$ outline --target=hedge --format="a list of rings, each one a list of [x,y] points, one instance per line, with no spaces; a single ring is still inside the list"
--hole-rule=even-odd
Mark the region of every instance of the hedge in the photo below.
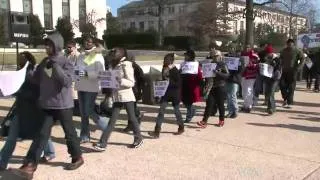
[[[124,47],[130,49],[138,48],[147,49],[151,49],[156,47],[156,35],[151,33],[126,33],[122,34],[118,34],[104,35],[103,38],[108,48],[120,47]]]

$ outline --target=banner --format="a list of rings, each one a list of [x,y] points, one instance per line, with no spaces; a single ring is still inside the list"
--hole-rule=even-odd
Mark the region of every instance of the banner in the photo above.
[[[182,74],[198,74],[198,70],[199,64],[198,62],[184,62],[181,64],[181,68],[180,66]]]
[[[238,71],[240,63],[240,58],[234,57],[225,57],[224,60],[229,70],[233,70]]]
[[[320,47],[320,33],[312,33],[308,34],[302,34],[298,35],[297,40],[297,47],[302,49],[305,48],[315,48]]]
[[[215,63],[204,63],[206,64],[202,64],[203,77],[206,78],[215,77],[215,72],[217,64]]]
[[[262,63],[260,63],[259,66],[260,70],[260,74],[266,77],[272,78],[273,76],[274,67],[268,64]]]
[[[169,85],[169,81],[155,81],[153,85],[154,85],[154,97],[160,97],[164,96],[166,92]]]
[[[99,72],[98,78],[100,83],[101,88],[108,88],[115,89],[119,89],[120,87],[119,81],[116,79],[120,78],[121,72],[120,70],[108,70],[110,71],[105,71]]]
[[[0,96],[9,96],[17,92],[20,88],[24,82],[25,80],[27,68],[29,64],[29,62],[27,62],[23,68],[18,71],[1,71],[0,74],[0,87],[1,93],[0,91]]]

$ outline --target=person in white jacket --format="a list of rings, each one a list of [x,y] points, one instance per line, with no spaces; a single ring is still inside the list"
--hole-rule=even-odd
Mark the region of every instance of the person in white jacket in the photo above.
[[[113,89],[113,94],[112,92],[113,100],[112,115],[110,119],[109,124],[102,134],[99,143],[94,144],[93,147],[98,151],[105,151],[107,144],[109,138],[117,120],[121,109],[123,107],[125,108],[128,116],[128,120],[132,123],[132,125],[134,136],[134,140],[133,144],[129,145],[129,148],[136,148],[140,147],[143,143],[143,139],[141,135],[140,128],[135,112],[134,103],[137,101],[134,94],[132,88],[135,84],[134,75],[134,70],[131,61],[126,60],[127,54],[125,48],[114,48],[111,53],[112,61],[111,59],[112,69],[120,71],[120,75],[117,79],[119,83],[120,87],[119,89]]]
[[[102,117],[97,114],[95,110],[95,104],[96,98],[100,89],[98,77],[98,73],[105,70],[104,58],[101,52],[101,48],[96,48],[94,45],[93,38],[89,37],[85,39],[84,48],[85,46],[85,52],[79,56],[77,64],[75,68],[75,73],[77,77],[75,84],[75,88],[78,92],[79,107],[80,111],[81,119],[81,129],[80,136],[81,140],[80,143],[86,143],[90,142],[90,135],[89,116],[96,123],[101,130],[104,130],[108,125],[106,117]]]

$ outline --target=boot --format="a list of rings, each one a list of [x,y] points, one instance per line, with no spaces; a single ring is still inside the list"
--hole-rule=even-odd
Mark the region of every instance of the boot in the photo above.
[[[16,175],[25,179],[29,179],[28,180],[33,178],[33,175],[37,168],[37,164],[36,166],[34,163],[28,162],[30,163],[26,163],[22,165],[19,169],[11,169],[12,172]]]
[[[147,133],[154,138],[157,139],[161,136],[160,135],[161,128],[160,128],[156,126],[154,131],[152,132]]]
[[[184,133],[184,126],[179,125],[178,131],[175,133],[173,134],[176,135],[180,135]]]
[[[72,162],[65,167],[66,170],[73,170],[77,169],[84,164],[84,161],[81,155],[80,157],[76,158],[72,158]]]

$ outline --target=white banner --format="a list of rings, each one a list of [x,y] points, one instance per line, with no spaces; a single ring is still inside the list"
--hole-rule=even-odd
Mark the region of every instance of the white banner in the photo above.
[[[198,62],[184,62],[181,64],[181,68],[180,66],[182,74],[198,74],[198,70],[199,64]]]
[[[154,97],[160,97],[164,96],[166,92],[169,85],[169,81],[155,81],[153,85],[154,85]]]
[[[217,64],[215,63],[204,63],[206,64],[202,64],[203,77],[206,78],[215,77],[215,72]]]
[[[27,62],[23,68],[21,70],[17,71],[1,71],[0,74],[0,87],[1,93],[0,91],[0,96],[9,96],[17,92],[20,88],[24,82],[25,80],[27,68],[29,64],[29,62]]]
[[[302,49],[305,48],[315,48],[320,47],[320,33],[312,33],[308,34],[302,34],[298,35],[297,40],[297,47]]]
[[[120,88],[120,85],[117,79],[120,78],[120,74],[121,74],[120,70],[108,70],[110,71],[105,71],[99,72],[99,74],[98,76],[101,88],[105,88],[118,89]]]
[[[267,77],[272,78],[274,69],[274,67],[268,64],[262,63],[260,63],[259,66],[260,70],[260,74]]]
[[[224,59],[227,66],[229,70],[233,70],[237,71],[239,68],[240,62],[240,58],[232,57],[225,57]]]

